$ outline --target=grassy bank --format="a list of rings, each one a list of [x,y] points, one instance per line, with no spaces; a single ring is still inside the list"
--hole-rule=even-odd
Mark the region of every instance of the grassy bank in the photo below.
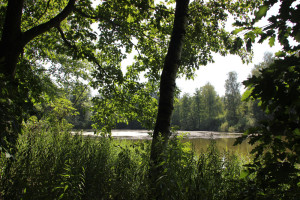
[[[150,194],[148,171],[149,167],[150,141],[138,142],[118,141],[100,137],[96,139],[77,135],[73,136],[69,132],[56,129],[39,130],[27,129],[19,136],[16,156],[8,159],[3,153],[0,161],[1,177],[0,184],[1,198],[10,200],[17,199],[90,199],[135,199],[139,200],[156,198]],[[196,156],[189,143],[182,143],[180,137],[175,137],[170,140],[168,148],[164,153],[164,162],[160,164],[164,166],[164,172],[155,185],[164,189],[163,199],[260,199],[261,190],[255,183],[255,177],[248,176],[243,165],[247,161],[229,152],[221,152],[217,150],[215,142],[212,140],[206,151]]]

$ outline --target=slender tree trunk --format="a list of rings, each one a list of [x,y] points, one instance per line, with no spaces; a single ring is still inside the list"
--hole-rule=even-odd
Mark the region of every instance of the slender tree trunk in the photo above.
[[[176,84],[176,78],[178,69],[180,64],[182,48],[183,47],[187,21],[187,16],[189,0],[176,0],[176,6],[174,24],[170,42],[163,69],[161,76],[160,89],[160,94],[158,112],[153,137],[151,149],[150,163],[151,167],[150,172],[150,177],[152,180],[152,187],[155,187],[155,182],[159,177],[162,171],[161,167],[157,167],[162,160],[161,154],[162,154],[167,144],[169,138],[171,134],[170,129],[171,117],[173,109],[174,96]],[[163,141],[161,143],[160,137]]]

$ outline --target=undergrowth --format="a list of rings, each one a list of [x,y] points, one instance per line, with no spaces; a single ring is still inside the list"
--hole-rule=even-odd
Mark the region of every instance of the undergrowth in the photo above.
[[[9,158],[2,153],[0,161],[1,178],[0,183],[1,198],[10,200],[19,199],[52,199],[129,199],[133,200],[154,199],[150,196],[149,169],[150,141],[136,142],[120,141],[102,137],[86,137],[79,134],[73,135],[69,131],[58,128],[41,128],[33,129],[31,125],[27,125],[18,139],[16,156]],[[164,153],[164,160],[161,164],[164,168],[163,174],[157,181],[157,186],[162,187],[164,192],[160,196],[164,199],[189,199],[193,200],[216,199],[247,199],[255,194],[255,185],[251,176],[243,177],[243,165],[246,161],[227,151],[219,152],[213,139],[207,150],[199,155],[195,155],[189,143],[183,143],[178,135],[168,142],[168,147]]]

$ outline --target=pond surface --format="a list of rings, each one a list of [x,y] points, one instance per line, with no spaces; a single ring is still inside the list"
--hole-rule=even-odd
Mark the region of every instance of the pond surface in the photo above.
[[[254,147],[245,142],[244,141],[241,145],[233,146],[235,139],[241,135],[240,133],[226,133],[222,132],[202,131],[179,131],[178,134],[186,134],[185,139],[183,139],[183,142],[191,142],[191,143],[197,155],[202,151],[206,150],[210,142],[210,139],[215,139],[217,147],[220,151],[227,150],[232,151],[238,154],[248,155],[253,148]],[[149,135],[150,131],[144,130],[112,130],[112,136],[116,139],[140,140],[150,140],[151,136]],[[82,135],[91,136],[95,136],[93,131],[83,131]]]
[[[234,142],[235,142],[235,138],[218,138],[214,139],[216,141],[216,145],[219,151],[227,150],[231,152],[233,152],[240,155],[248,156],[253,148],[253,146],[252,146],[245,141],[241,144],[236,146],[233,146]],[[210,139],[204,138],[192,138],[190,139],[184,139],[184,142],[190,142],[192,145],[194,149],[196,154],[198,154],[201,152],[205,151],[210,143]]]

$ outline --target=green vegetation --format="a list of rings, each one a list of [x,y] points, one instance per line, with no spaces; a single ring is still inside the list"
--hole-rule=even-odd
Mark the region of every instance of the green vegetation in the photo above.
[[[178,126],[182,130],[217,130],[221,122],[219,117],[223,112],[224,107],[222,104],[221,98],[218,96],[212,85],[208,83],[204,86],[196,90],[195,95],[191,97],[184,93],[183,97],[178,99],[178,102],[175,103],[175,107],[174,112],[172,117],[173,125]]]
[[[299,174],[300,154],[299,142],[300,114],[300,89],[299,85],[300,65],[299,52],[300,48],[299,41],[299,24],[297,14],[300,6],[293,1],[282,1],[280,5],[279,14],[268,18],[269,25],[262,29],[255,27],[255,23],[268,13],[267,12],[277,1],[265,1],[256,13],[256,17],[253,23],[237,23],[237,25],[248,31],[246,38],[248,37],[247,45],[249,49],[257,37],[260,43],[269,38],[269,46],[274,46],[275,37],[282,46],[282,51],[275,53],[276,57],[273,62],[267,67],[262,67],[258,74],[254,75],[244,82],[248,89],[244,96],[245,99],[249,101],[254,100],[260,103],[262,110],[270,116],[261,122],[254,128],[249,129],[237,143],[248,137],[250,138],[250,143],[254,143],[258,144],[252,153],[255,155],[255,159],[248,167],[248,174],[257,174],[256,179],[258,185],[265,190],[267,195],[277,199],[296,199],[300,192],[300,178]]]
[[[0,157],[0,199],[215,199],[297,199],[300,195],[300,123],[300,72],[299,53],[300,49],[299,0],[224,0],[196,1],[182,0],[171,1],[117,0],[98,1],[84,0],[36,0],[0,0]],[[251,49],[257,38],[259,44],[267,39],[271,47],[277,40],[282,47],[281,51],[276,53],[274,59],[267,55],[264,62],[258,65],[249,79],[243,83],[248,89],[243,95],[239,94],[236,73],[229,73],[224,97],[219,97],[209,83],[198,90],[193,97],[185,95],[178,102],[173,117],[173,123],[183,129],[235,131],[247,130],[237,143],[249,138],[251,144],[256,145],[252,152],[256,156],[246,164],[228,152],[218,152],[213,142],[206,153],[197,155],[177,137],[170,140],[173,105],[176,94],[176,77],[183,76],[193,79],[193,72],[201,66],[213,61],[213,53],[239,55],[245,63],[251,60]],[[128,124],[132,120],[153,131],[153,143],[123,144],[105,138],[118,123]],[[70,135],[71,127],[90,127],[89,117],[92,116],[93,126],[102,136],[98,138],[85,138],[80,135]],[[230,33],[225,30],[225,22],[230,16],[234,16],[236,29]],[[131,52],[135,54],[133,63],[123,68],[121,64]],[[257,22],[267,15],[269,23],[263,27],[257,27]],[[269,10],[277,4],[280,12],[268,15]],[[90,86],[99,91],[91,101]]]
[[[24,126],[24,133],[18,137],[16,154],[12,159],[2,154],[0,162],[1,175],[0,188],[1,195],[3,199],[94,199],[156,199],[151,195],[149,173],[149,165],[151,141],[137,142],[132,142],[113,140],[103,137],[85,137],[79,134],[71,135],[65,124],[52,124],[52,129],[47,129],[47,121],[38,121],[32,117]],[[268,199],[274,193],[283,195],[282,199],[297,199],[296,194],[284,185],[271,189],[266,190],[262,188],[256,174],[249,175],[245,164],[250,164],[251,160],[226,151],[219,151],[216,147],[215,141],[211,140],[209,147],[199,155],[195,155],[189,143],[181,143],[183,136],[174,136],[169,143],[163,154],[163,162],[164,170],[157,182],[157,187],[163,188],[164,193],[159,194],[160,199],[209,199],[213,200],[222,199]]]
[[[65,124],[57,124],[55,128],[47,129],[46,122],[30,119],[24,126],[24,133],[18,137],[17,150],[12,162],[5,155],[1,156],[0,166],[1,172],[0,190],[3,199],[133,199],[153,199],[150,195],[148,174],[150,153],[150,141],[140,142],[130,142],[113,140],[101,137],[84,137],[79,134],[72,136],[66,128]],[[244,160],[240,160],[239,157],[228,152],[219,152],[216,148],[213,140],[206,152],[196,156],[188,143],[182,143],[180,137],[176,137],[170,140],[168,147],[164,153],[164,172],[156,184],[165,189],[161,197],[165,199],[211,199],[239,199],[249,192],[246,184],[251,184],[251,178],[242,178]]]
[[[240,91],[239,89],[240,83],[237,82],[237,74],[234,72],[230,72],[226,81],[225,86],[226,91],[225,96],[221,97],[217,94],[213,86],[209,83],[199,89],[196,90],[193,96],[185,94],[177,99],[174,106],[174,110],[172,118],[172,124],[182,130],[218,131],[227,132],[243,132],[249,128],[254,126],[261,120],[267,118],[267,116],[260,108],[257,101],[250,101],[248,102],[242,101]],[[265,62],[261,62],[256,68],[261,68]]]

